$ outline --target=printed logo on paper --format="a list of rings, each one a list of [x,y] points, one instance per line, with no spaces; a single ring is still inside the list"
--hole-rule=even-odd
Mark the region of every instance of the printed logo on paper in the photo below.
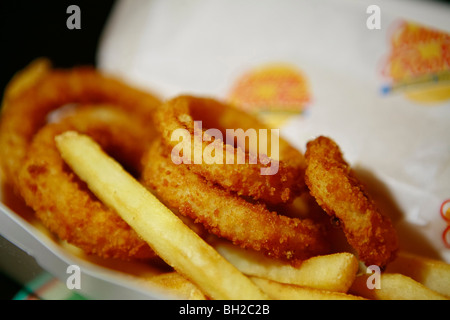
[[[386,78],[387,83],[382,89],[383,93],[386,94],[396,91],[401,91],[411,100],[421,103],[440,102],[450,100],[450,34],[423,26],[409,21],[402,21],[395,25],[392,33],[390,36],[390,51],[382,71],[383,76]]]
[[[246,111],[255,115],[268,125],[274,127],[281,127],[291,116],[302,114],[307,108],[311,100],[311,91],[307,79],[301,70],[294,66],[289,64],[269,64],[254,69],[247,72],[237,80],[228,97],[230,103]]]
[[[447,224],[447,226],[443,232],[442,236],[442,240],[443,240],[445,246],[450,249],[450,199],[446,199],[441,205],[440,210],[440,214],[442,218]]]

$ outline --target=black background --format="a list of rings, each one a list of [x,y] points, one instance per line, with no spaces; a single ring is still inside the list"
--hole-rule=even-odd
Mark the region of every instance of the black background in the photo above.
[[[0,0],[0,99],[2,99],[4,88],[13,75],[37,57],[48,57],[55,67],[70,67],[76,65],[96,65],[96,54],[99,38],[105,23],[114,4],[113,0],[70,1],[62,0],[18,0],[10,1]],[[21,285],[0,272],[0,300],[11,299],[20,289]],[[70,15],[66,13],[68,5],[79,5],[81,13],[81,30],[69,30],[65,24]]]
[[[5,86],[15,72],[21,69],[34,59],[38,57],[49,57],[55,67],[69,67],[84,64],[95,65],[98,40],[106,20],[114,4],[114,0],[84,0],[80,1],[54,0],[20,0],[10,1],[0,0],[0,46],[1,50],[0,67],[0,87],[2,95]],[[75,4],[80,7],[81,15],[81,29],[67,29],[66,22],[71,15],[66,13],[68,6]]]

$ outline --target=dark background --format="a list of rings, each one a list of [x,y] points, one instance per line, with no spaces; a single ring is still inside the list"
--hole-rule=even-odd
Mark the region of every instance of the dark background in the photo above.
[[[23,68],[36,57],[49,57],[55,67],[69,67],[82,64],[96,65],[96,52],[98,40],[106,20],[114,4],[114,0],[74,0],[70,1],[64,0],[18,0],[12,1],[0,0],[0,46],[1,50],[0,69],[0,88],[2,97],[4,88],[15,72]],[[79,5],[81,12],[81,29],[68,30],[66,22],[71,15],[66,13],[69,5]]]
[[[12,1],[0,0],[0,99],[2,99],[4,88],[15,72],[23,68],[34,59],[38,57],[48,57],[56,67],[70,67],[76,65],[96,65],[96,52],[99,37],[109,14],[114,4],[113,0],[70,1],[62,0],[16,0]],[[10,299],[21,289],[22,285],[0,271],[0,300]],[[78,5],[81,11],[81,30],[69,30],[65,24],[70,15],[66,13],[68,6],[73,4]]]

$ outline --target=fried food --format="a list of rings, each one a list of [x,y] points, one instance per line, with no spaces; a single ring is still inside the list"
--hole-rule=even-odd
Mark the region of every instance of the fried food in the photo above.
[[[344,293],[321,289],[312,288],[289,284],[281,283],[268,279],[256,277],[249,278],[270,297],[275,300],[366,300],[359,296]]]
[[[150,131],[155,108],[160,105],[160,101],[155,96],[131,87],[115,79],[108,77],[89,67],[79,67],[71,69],[51,69],[45,60],[40,60],[18,74],[15,79],[7,89],[3,103],[0,126],[0,159],[5,178],[16,191],[19,184],[19,174],[30,143],[34,135],[46,122],[47,115],[52,111],[64,105],[74,103],[101,103],[110,104],[135,115],[147,122]]]
[[[251,276],[268,279],[281,283],[296,285],[304,287],[327,290],[337,292],[346,293],[352,284],[356,276],[359,264],[356,258],[353,254],[346,252],[341,252],[327,255],[315,256],[303,261],[295,266],[281,261],[268,258],[256,252],[242,249],[228,243],[222,241],[215,244],[213,244],[217,251],[247,276]]]
[[[87,254],[94,254],[104,258],[113,258],[128,259],[133,258],[146,259],[154,257],[155,253],[115,211],[107,207],[93,195],[84,182],[80,180],[64,162],[55,144],[54,137],[68,130],[73,130],[87,134],[97,141],[109,154],[119,160],[132,172],[136,174],[140,173],[140,160],[149,143],[153,137],[147,129],[147,125],[135,117],[119,109],[108,106],[84,106],[78,108],[70,115],[56,123],[46,124],[34,137],[31,143],[22,169],[19,176],[20,193],[28,205],[35,210],[37,216],[45,226],[60,238],[83,249]]]
[[[186,300],[206,300],[207,298],[201,290],[197,286],[175,271],[171,272],[165,273],[149,278],[146,282],[152,289],[156,288],[168,293],[169,295],[174,296],[174,298]]]
[[[380,275],[381,289],[369,289],[366,281],[370,281],[369,275],[361,275],[357,277],[349,291],[352,294],[364,297],[367,299],[378,300],[449,300],[446,297],[430,289],[409,277],[398,273],[384,273]]]
[[[307,143],[307,149],[305,154],[307,166],[305,176],[306,183],[318,203],[329,215],[338,219],[350,245],[357,251],[360,260],[369,265],[376,265],[382,268],[390,261],[394,259],[398,246],[396,232],[389,218],[381,214],[373,201],[365,191],[360,181],[356,177],[349,166],[345,161],[337,144],[329,138],[321,136]]]
[[[89,261],[133,275],[153,289],[163,287],[188,299],[359,299],[448,299],[448,283],[442,280],[449,272],[448,264],[402,254],[380,274],[381,289],[369,289],[369,275],[357,276],[358,262],[355,255],[347,252],[348,246],[333,245],[333,254],[328,254],[332,240],[329,219],[322,208],[340,225],[362,262],[383,267],[396,256],[397,240],[391,222],[379,212],[343,158],[339,148],[330,138],[321,137],[308,143],[305,157],[283,139],[259,138],[259,143],[246,145],[247,130],[269,130],[266,126],[243,112],[211,99],[183,96],[168,100],[158,113],[159,100],[150,94],[137,90],[86,67],[55,71],[46,59],[35,62],[14,77],[5,91],[0,129],[0,161],[6,182],[13,185],[47,228],[63,239],[62,248],[77,248]],[[178,141],[172,141],[172,133],[181,128],[193,147],[183,158],[198,151],[203,155],[212,145],[223,151],[222,163],[176,164],[172,161],[173,151],[178,152]],[[230,140],[237,139],[237,147],[227,145],[227,129],[243,129]],[[271,160],[254,164],[238,164],[236,160],[253,158]],[[262,170],[277,163],[277,175],[261,175]],[[196,120],[203,121],[199,135],[197,130]],[[209,131],[218,128],[221,140]],[[161,136],[155,135],[155,123]]]
[[[190,217],[202,225],[211,233],[223,238],[230,240],[237,245],[263,252],[271,257],[285,259],[291,261],[308,258],[312,256],[328,252],[328,244],[323,234],[323,230],[321,226],[308,219],[301,220],[280,215],[267,209],[263,203],[251,203],[240,197],[216,185],[190,170],[185,165],[175,165],[157,140],[143,158],[144,167],[142,177],[142,183],[155,193],[161,201],[171,208],[175,208],[180,214]]]
[[[385,272],[394,273],[399,273],[409,277],[431,289],[449,298],[450,298],[450,265],[444,262],[404,252],[400,252],[394,261],[390,263]]]
[[[116,211],[142,238],[146,240],[159,256],[177,271],[191,280],[201,288],[208,297],[219,299],[267,299],[266,295],[259,290],[251,281],[221,256],[208,244],[186,225],[143,186],[123,169],[118,162],[107,156],[95,142],[87,136],[70,131],[56,137],[57,146],[63,158],[74,171],[105,204]]]
[[[246,113],[212,99],[189,96],[179,96],[168,101],[161,107],[156,115],[159,130],[161,131],[164,143],[168,146],[168,153],[172,152],[177,147],[178,141],[172,141],[172,135],[175,130],[182,128],[189,132],[191,141],[192,153],[205,154],[205,149],[212,146],[205,140],[213,140],[214,148],[221,150],[223,157],[219,159],[219,163],[184,163],[190,170],[219,185],[240,195],[274,204],[292,201],[301,191],[304,186],[304,176],[305,162],[302,154],[282,139],[272,141],[272,137],[259,137],[259,141],[254,140],[254,145],[245,143],[245,132],[249,130],[269,129],[253,117]],[[232,145],[228,144],[227,131],[241,129],[236,135],[239,145],[235,145],[233,137]],[[208,128],[214,128],[221,132],[222,139],[216,137],[212,139],[207,132]],[[194,121],[202,121],[201,136],[195,133]],[[261,170],[274,170],[275,166],[278,171],[274,174],[261,174]],[[253,161],[257,163],[249,163],[250,158],[264,158],[265,163]],[[261,144],[268,145],[267,150],[261,150]],[[195,150],[196,139],[201,150]],[[279,155],[274,152],[275,148],[279,148]]]

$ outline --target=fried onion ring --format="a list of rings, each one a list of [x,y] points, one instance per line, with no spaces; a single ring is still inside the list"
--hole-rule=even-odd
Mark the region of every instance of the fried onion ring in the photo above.
[[[307,219],[301,219],[291,218],[269,211],[263,203],[251,203],[197,174],[184,165],[177,165],[173,163],[164,148],[156,141],[143,158],[144,167],[142,177],[142,183],[158,196],[168,207],[176,209],[181,214],[189,217],[200,223],[212,234],[225,238],[242,247],[264,252],[268,256],[289,260],[293,262],[328,252],[328,244],[324,237],[322,227]]]
[[[19,176],[21,194],[28,205],[34,209],[37,216],[47,228],[56,234],[59,238],[77,246],[89,254],[94,254],[104,258],[113,258],[128,259],[132,258],[147,259],[155,256],[153,250],[120,217],[116,212],[108,208],[90,192],[85,183],[80,180],[65,163],[57,150],[54,139],[59,134],[69,130],[75,130],[89,135],[101,145],[107,153],[119,160],[125,167],[134,169],[135,173],[140,172],[140,158],[149,145],[145,142],[152,140],[146,124],[132,116],[116,108],[88,106],[76,109],[75,113],[57,122],[46,125],[34,136]]]
[[[100,103],[111,104],[121,109],[134,114],[149,123],[153,120],[153,112],[156,106],[159,106],[160,102],[157,98],[150,94],[133,88],[115,79],[108,77],[89,67],[80,67],[66,70],[62,69],[50,69],[48,65],[41,63],[38,67],[33,64],[20,73],[5,94],[0,125],[0,159],[6,180],[10,182],[15,191],[17,191],[19,173],[22,167],[29,144],[33,136],[46,122],[47,115],[52,111],[66,104],[75,103]],[[29,83],[19,80],[39,67],[40,69],[35,78]]]
[[[212,99],[189,96],[180,96],[166,102],[156,114],[157,123],[169,152],[177,145],[178,141],[172,141],[172,133],[179,128],[188,130],[194,147],[194,139],[201,139],[202,154],[211,142],[206,142],[200,137],[195,137],[194,126],[194,121],[202,121],[202,132],[204,136],[207,128],[214,128],[221,131],[223,140],[217,139],[213,142],[217,147],[223,150],[223,160],[219,163],[208,163],[196,164],[192,162],[188,164],[184,162],[192,171],[225,188],[244,196],[274,204],[290,202],[304,189],[304,175],[305,163],[303,155],[280,137],[279,142],[279,159],[271,158],[271,161],[277,161],[278,173],[271,175],[261,175],[261,169],[270,166],[259,162],[253,165],[247,161],[239,165],[235,158],[242,157],[258,156],[258,150],[251,149],[248,145],[235,147],[225,143],[226,129],[241,129],[245,131],[249,129],[269,129],[265,125],[246,113]],[[267,139],[268,151],[271,147],[271,139]],[[226,162],[228,158],[234,159],[232,164]],[[267,157],[267,153],[259,156]]]
[[[305,176],[306,183],[317,202],[329,215],[338,219],[350,245],[355,249],[360,259],[368,265],[377,265],[382,268],[390,261],[394,259],[398,246],[396,232],[389,218],[381,214],[373,201],[367,194],[363,186],[344,159],[340,149],[336,143],[329,138],[321,136],[307,143],[307,149],[305,154],[307,166]]]

